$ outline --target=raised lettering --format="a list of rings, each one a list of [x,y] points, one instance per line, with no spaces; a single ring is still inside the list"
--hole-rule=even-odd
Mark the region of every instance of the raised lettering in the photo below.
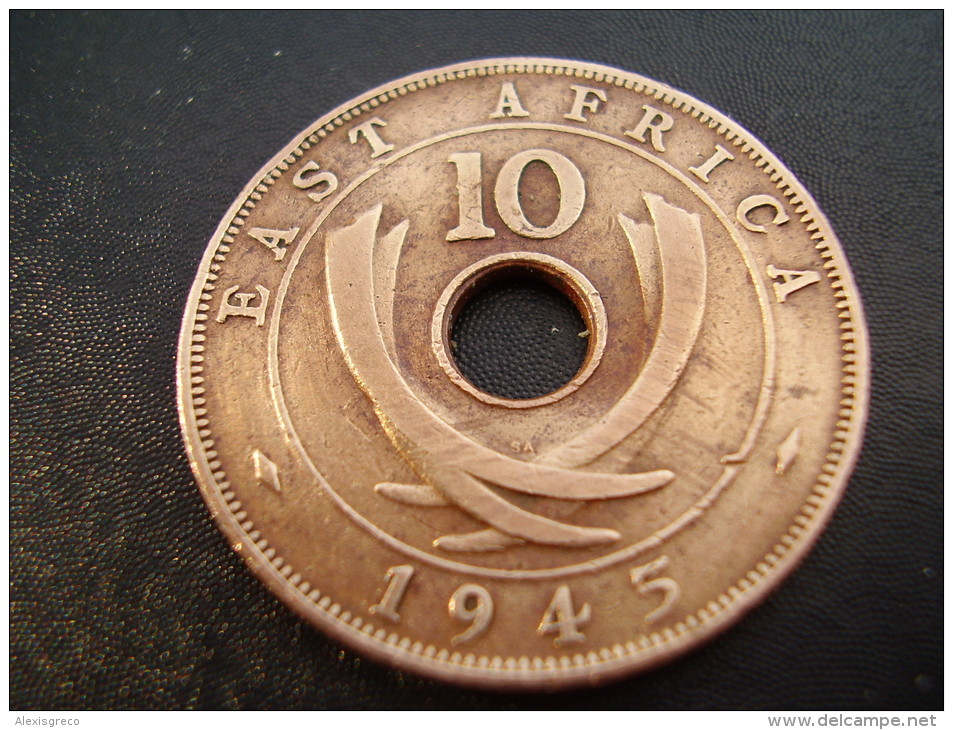
[[[705,162],[698,166],[689,168],[690,171],[706,183],[710,182],[709,177],[714,168],[723,163],[734,159],[734,155],[720,145],[716,145],[715,151]]]
[[[607,99],[605,92],[601,89],[578,85],[569,86],[575,93],[572,109],[569,113],[564,115],[564,118],[574,121],[583,122],[588,121],[583,113],[584,109],[596,114],[599,101],[605,103]],[[588,98],[591,96],[595,98]]]
[[[407,565],[398,565],[388,569],[385,577],[389,582],[380,601],[369,609],[371,613],[386,619],[394,623],[400,623],[400,617],[398,610],[409,583],[414,573],[414,567]]]
[[[645,133],[650,132],[653,147],[659,152],[665,152],[662,134],[672,128],[674,120],[670,115],[649,105],[643,105],[644,115],[634,129],[624,132],[624,134],[641,142],[646,142]]]
[[[474,584],[464,584],[456,590],[449,601],[448,608],[451,616],[460,620],[472,622],[470,626],[464,631],[451,639],[451,644],[456,645],[475,638],[483,634],[489,626],[493,617],[493,601],[488,591],[481,586]]]
[[[758,194],[744,199],[739,205],[736,212],[737,219],[744,227],[750,231],[758,233],[768,233],[763,225],[756,224],[750,220],[749,213],[760,206],[770,206],[776,211],[772,223],[779,226],[790,220],[781,203],[770,195],[764,194]]]
[[[327,171],[320,171],[320,166],[316,161],[310,160],[303,165],[293,177],[293,184],[302,191],[323,186],[320,190],[311,191],[307,196],[314,202],[320,202],[337,189],[339,184],[336,175]]]
[[[482,167],[481,152],[464,152],[449,155],[448,161],[457,167],[457,187],[459,211],[459,225],[447,233],[447,241],[454,241],[493,238],[496,232],[484,224],[482,202]]]
[[[808,270],[786,270],[777,268],[773,265],[768,265],[765,270],[771,279],[782,278],[782,282],[775,281],[773,285],[776,298],[779,303],[784,303],[791,294],[812,284],[819,282],[821,278],[817,272]]]
[[[254,318],[258,327],[263,326],[266,309],[270,294],[268,289],[260,285],[256,285],[257,293],[238,292],[239,286],[233,286],[225,290],[216,319],[220,323],[224,322],[228,316],[241,316]],[[261,302],[253,307],[249,303],[257,297]],[[228,301],[233,295],[239,304],[233,304]]]
[[[651,624],[667,615],[681,594],[680,586],[672,579],[667,577],[655,577],[669,565],[669,558],[663,555],[650,563],[634,568],[630,571],[630,580],[642,596],[654,592],[663,593],[660,605],[646,615],[645,620]]]
[[[570,588],[566,585],[562,585],[556,590],[550,603],[543,616],[537,632],[540,636],[556,632],[557,636],[553,641],[554,647],[558,647],[571,643],[578,643],[585,640],[585,636],[578,628],[588,623],[591,617],[591,609],[589,603],[584,603],[578,614],[574,610]]]
[[[502,85],[499,100],[495,111],[490,114],[490,118],[497,119],[507,117],[525,117],[529,115],[525,108],[522,106],[513,82],[504,82]]]
[[[530,149],[512,156],[503,166],[498,176],[495,188],[495,200],[498,211],[503,221],[515,234],[535,239],[548,239],[560,235],[575,223],[581,215],[585,201],[585,185],[581,172],[568,158],[554,151],[543,149]],[[560,189],[560,206],[555,220],[548,226],[538,227],[527,220],[521,206],[519,198],[519,182],[525,168],[533,161],[539,161],[549,166],[555,175]]]
[[[248,235],[263,244],[274,253],[276,261],[281,261],[284,257],[287,250],[299,232],[299,228],[296,227],[288,230],[270,229],[256,227],[248,230]]]
[[[371,147],[371,157],[376,158],[394,149],[394,145],[385,143],[381,138],[375,128],[387,126],[387,123],[378,117],[375,117],[354,127],[349,130],[349,140],[354,145],[362,135],[365,138]]]

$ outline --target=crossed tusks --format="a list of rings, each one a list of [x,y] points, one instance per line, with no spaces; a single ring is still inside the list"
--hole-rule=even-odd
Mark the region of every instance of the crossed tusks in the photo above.
[[[573,438],[532,462],[514,459],[474,442],[445,422],[416,398],[393,361],[392,313],[397,259],[409,222],[405,220],[379,239],[380,204],[358,217],[354,223],[327,234],[326,273],[334,330],[352,375],[371,400],[383,428],[426,485],[383,483],[376,485],[377,492],[402,503],[420,506],[455,506],[491,526],[477,532],[439,537],[434,545],[450,551],[496,550],[527,541],[548,545],[584,547],[613,543],[621,534],[611,529],[570,525],[536,515],[512,504],[487,485],[493,485],[524,494],[567,500],[600,500],[644,494],[668,484],[676,475],[666,469],[628,475],[577,470],[613,448],[642,424],[674,387],[694,345],[702,320],[706,283],[704,243],[698,217],[668,203],[658,195],[643,194],[654,225],[640,224],[621,214],[617,218],[632,248],[650,321],[657,321],[657,334],[643,369],[624,395],[601,418]]]

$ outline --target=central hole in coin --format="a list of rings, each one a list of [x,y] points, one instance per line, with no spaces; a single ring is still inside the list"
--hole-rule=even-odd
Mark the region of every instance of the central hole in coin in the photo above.
[[[473,290],[460,304],[452,321],[449,336],[451,354],[457,367],[466,379],[480,390],[497,397],[517,400],[538,398],[556,391],[573,379],[585,362],[591,336],[584,318],[575,302],[547,277],[526,267],[515,267],[511,270],[498,271],[475,284]]]

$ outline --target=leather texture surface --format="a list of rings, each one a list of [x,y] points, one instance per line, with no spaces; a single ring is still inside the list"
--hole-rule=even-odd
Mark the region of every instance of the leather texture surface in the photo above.
[[[486,286],[461,307],[450,330],[451,355],[460,371],[472,384],[491,395],[514,399],[529,399],[552,393],[570,381],[583,366],[588,348],[588,330],[580,312],[569,298],[545,283],[518,275]]]
[[[637,12],[621,12],[11,13],[11,44],[11,558],[10,705],[12,709],[206,708],[389,709],[934,709],[942,707],[942,143],[942,12]],[[657,671],[598,688],[552,695],[509,695],[458,689],[384,668],[323,637],[271,596],[229,549],[198,493],[180,440],[175,395],[176,342],[185,300],[206,244],[228,206],[257,169],[314,119],[370,88],[409,73],[469,59],[521,55],[578,58],[627,69],[682,89],[729,115],[762,140],[809,188],[841,238],[865,302],[873,354],[873,394],[864,451],[835,519],[805,562],[767,601],[713,643]]]

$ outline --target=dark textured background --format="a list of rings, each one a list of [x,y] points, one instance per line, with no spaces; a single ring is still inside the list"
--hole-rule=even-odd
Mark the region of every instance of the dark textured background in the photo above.
[[[449,334],[451,355],[460,371],[473,385],[489,394],[512,399],[531,399],[552,393],[570,381],[584,365],[589,345],[588,339],[578,336],[588,330],[580,311],[568,296],[535,277],[518,274],[479,288],[454,316]]]
[[[942,707],[942,177],[942,13],[398,12],[73,14],[11,13],[11,708],[779,708],[925,709]],[[675,86],[727,113],[762,139],[811,190],[841,238],[865,300],[874,358],[872,408],[863,457],[833,523],[807,561],[770,599],[717,641],[664,669],[599,689],[549,696],[496,694],[455,689],[385,669],[323,638],[270,596],[227,546],[204,507],[179,440],[174,387],[176,337],[188,291],[207,240],[236,194],[259,168],[308,123],[359,93],[407,73],[473,58],[517,55],[577,58],[618,66]]]

